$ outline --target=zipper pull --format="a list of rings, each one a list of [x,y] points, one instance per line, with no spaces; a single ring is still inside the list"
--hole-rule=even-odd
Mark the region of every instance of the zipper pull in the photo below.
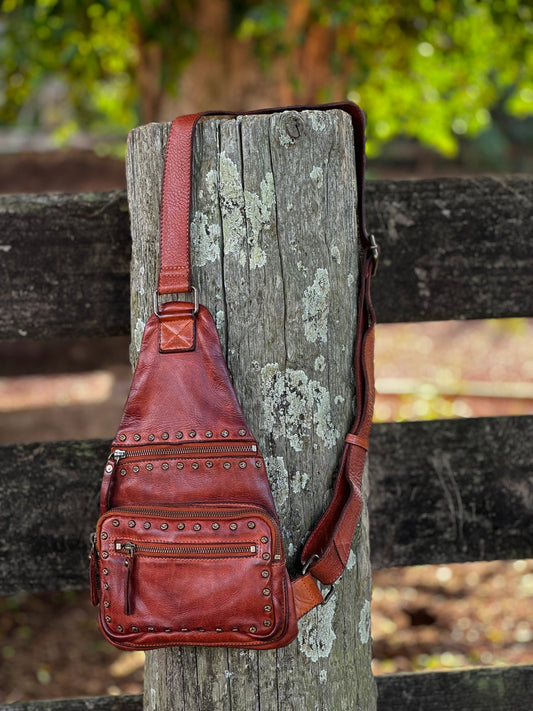
[[[131,615],[132,607],[131,586],[131,579],[133,574],[134,560],[134,554],[137,546],[133,543],[129,542],[124,543],[116,542],[115,545],[115,550],[120,551],[125,551],[127,555],[124,561],[124,565],[126,569],[124,596],[124,613],[127,615]]]
[[[126,456],[126,451],[124,450],[116,449],[111,453],[109,458],[112,458],[117,462]]]

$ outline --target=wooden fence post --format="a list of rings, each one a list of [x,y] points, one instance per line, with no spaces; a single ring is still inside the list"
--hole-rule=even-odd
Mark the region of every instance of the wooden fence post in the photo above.
[[[352,343],[356,319],[357,239],[355,223],[356,183],[351,121],[346,113],[336,111],[308,111],[226,119],[209,118],[200,123],[195,137],[194,180],[191,235],[194,280],[202,302],[214,315],[235,387],[247,418],[265,457],[282,528],[289,565],[297,572],[300,547],[329,500],[344,436],[353,416]],[[344,711],[350,709],[375,711],[375,686],[371,671],[370,603],[371,586],[367,515],[365,506],[348,569],[329,602],[301,619],[299,638],[287,648],[270,651],[186,648],[153,651],[146,654],[144,710],[149,711],[274,711]],[[133,246],[132,269],[132,364],[136,359],[145,322],[151,312],[157,272],[160,187],[168,125],[153,124],[135,129],[130,133],[127,167]]]

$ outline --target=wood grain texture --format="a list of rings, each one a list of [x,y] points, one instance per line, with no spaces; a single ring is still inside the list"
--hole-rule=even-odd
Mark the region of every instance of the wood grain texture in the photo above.
[[[371,463],[372,479],[372,494],[370,501],[372,532],[371,542],[373,568],[411,565],[416,562],[438,563],[529,557],[533,554],[531,534],[533,527],[533,472],[531,452],[533,437],[533,417],[504,417],[375,425],[372,437]]]
[[[476,560],[528,558],[533,555],[530,532],[532,511],[531,455],[527,452],[533,437],[533,416],[522,417],[388,424],[375,425],[371,439],[370,539],[373,567],[447,563]],[[0,506],[3,537],[0,543],[0,594],[87,588],[89,537],[98,514],[97,498],[104,462],[109,450],[109,441],[94,440],[0,447]]]
[[[533,665],[507,667],[466,669],[455,671],[408,673],[376,676],[378,695],[377,711],[464,711],[530,711],[533,688]],[[0,711],[143,711],[143,696],[115,696],[44,701],[34,701],[4,705],[0,704]]]
[[[512,666],[514,667],[480,668],[457,671],[429,672],[384,675],[376,678],[378,687],[378,711],[530,711],[533,692],[533,666]]]
[[[69,195],[34,195],[0,196],[0,260],[2,278],[0,282],[0,340],[25,338],[34,339],[84,335],[115,335],[127,332],[130,246],[127,202],[123,191],[106,193]]]
[[[142,711],[142,696],[138,695],[123,695],[121,696],[108,696],[29,701],[10,704],[0,704],[0,711]]]
[[[515,175],[511,176],[444,178],[426,180],[369,182],[366,199],[369,230],[374,231],[383,248],[379,274],[374,283],[375,304],[379,322],[491,318],[514,316],[533,317],[533,175]]]
[[[530,174],[513,176],[452,178],[404,181],[368,181],[367,186],[367,223],[381,244],[382,260],[372,291],[379,322],[388,322],[531,316],[533,312],[533,178]],[[0,339],[45,338],[68,335],[115,335],[127,333],[130,238],[125,194],[120,192],[90,195],[0,196],[0,262],[4,277],[0,282]],[[163,136],[158,132],[132,135],[131,141],[158,141],[163,151]],[[136,186],[140,206],[156,195],[144,196],[141,181]],[[146,202],[143,209],[154,209]]]
[[[308,112],[204,121],[197,132],[191,230],[193,278],[203,302],[214,315],[238,397],[265,456],[291,568],[296,569],[296,558],[308,533],[329,499],[336,466],[353,413],[352,345],[356,314],[357,240],[355,232],[355,170],[349,117],[336,112]],[[365,512],[353,563],[328,605],[312,612],[301,622],[299,639],[287,648],[264,652],[199,648],[160,650],[147,654],[145,681],[145,708],[160,711],[177,708],[225,710],[318,708],[335,711],[341,708],[375,708],[374,684],[370,667],[370,569],[367,520]],[[133,245],[132,276],[133,351],[137,349],[142,325],[152,308],[151,295],[155,287],[162,151],[168,128],[153,125],[133,131],[127,165]],[[346,666],[356,671],[347,676]]]
[[[8,595],[23,591],[29,592],[80,589],[88,587],[88,557],[90,532],[94,530],[98,507],[99,488],[105,460],[109,452],[109,442],[90,440],[83,442],[60,442],[0,447],[0,490],[1,494],[0,519],[3,534],[0,540],[0,594]]]

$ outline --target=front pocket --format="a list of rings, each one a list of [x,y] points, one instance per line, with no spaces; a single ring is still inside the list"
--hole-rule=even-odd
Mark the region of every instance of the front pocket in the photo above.
[[[287,578],[277,521],[267,510],[255,506],[193,504],[189,506],[148,508],[128,507],[111,510],[100,519],[96,535],[101,608],[100,625],[112,643],[125,648],[149,648],[179,644],[200,644],[242,646],[258,646],[283,634],[287,623]]]
[[[167,560],[172,559],[205,560],[209,561],[226,558],[237,558],[255,556],[258,547],[252,543],[231,543],[217,542],[195,543],[179,542],[174,543],[162,542],[147,542],[139,544],[129,541],[115,541],[115,551],[120,552],[124,555],[124,576],[125,580],[124,601],[124,614],[132,615],[135,598],[134,576],[135,564],[139,557],[156,558]]]

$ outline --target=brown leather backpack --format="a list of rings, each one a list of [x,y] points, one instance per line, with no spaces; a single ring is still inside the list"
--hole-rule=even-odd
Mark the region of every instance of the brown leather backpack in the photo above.
[[[296,638],[298,618],[324,600],[316,581],[329,586],[343,573],[362,506],[361,484],[374,403],[373,368],[374,316],[370,299],[370,280],[377,263],[378,251],[374,239],[365,233],[363,209],[364,116],[354,103],[290,108],[294,110],[339,108],[350,113],[354,130],[358,184],[358,227],[363,249],[361,261],[357,329],[354,354],[357,416],[346,438],[333,499],[302,550],[303,573],[291,581],[287,571],[279,525],[262,455],[238,403],[225,363],[213,317],[198,301],[171,301],[160,305],[158,296],[192,291],[190,260],[190,214],[192,149],[194,130],[200,116],[227,114],[219,111],[180,117],[173,122],[167,148],[162,194],[159,286],[152,315],[148,320],[132,385],[104,473],[101,494],[101,511],[91,551],[91,583],[93,603],[100,604],[99,624],[108,641],[122,649],[144,649],[180,645],[205,645],[266,649],[284,646]],[[272,113],[283,109],[268,109],[259,113]]]

